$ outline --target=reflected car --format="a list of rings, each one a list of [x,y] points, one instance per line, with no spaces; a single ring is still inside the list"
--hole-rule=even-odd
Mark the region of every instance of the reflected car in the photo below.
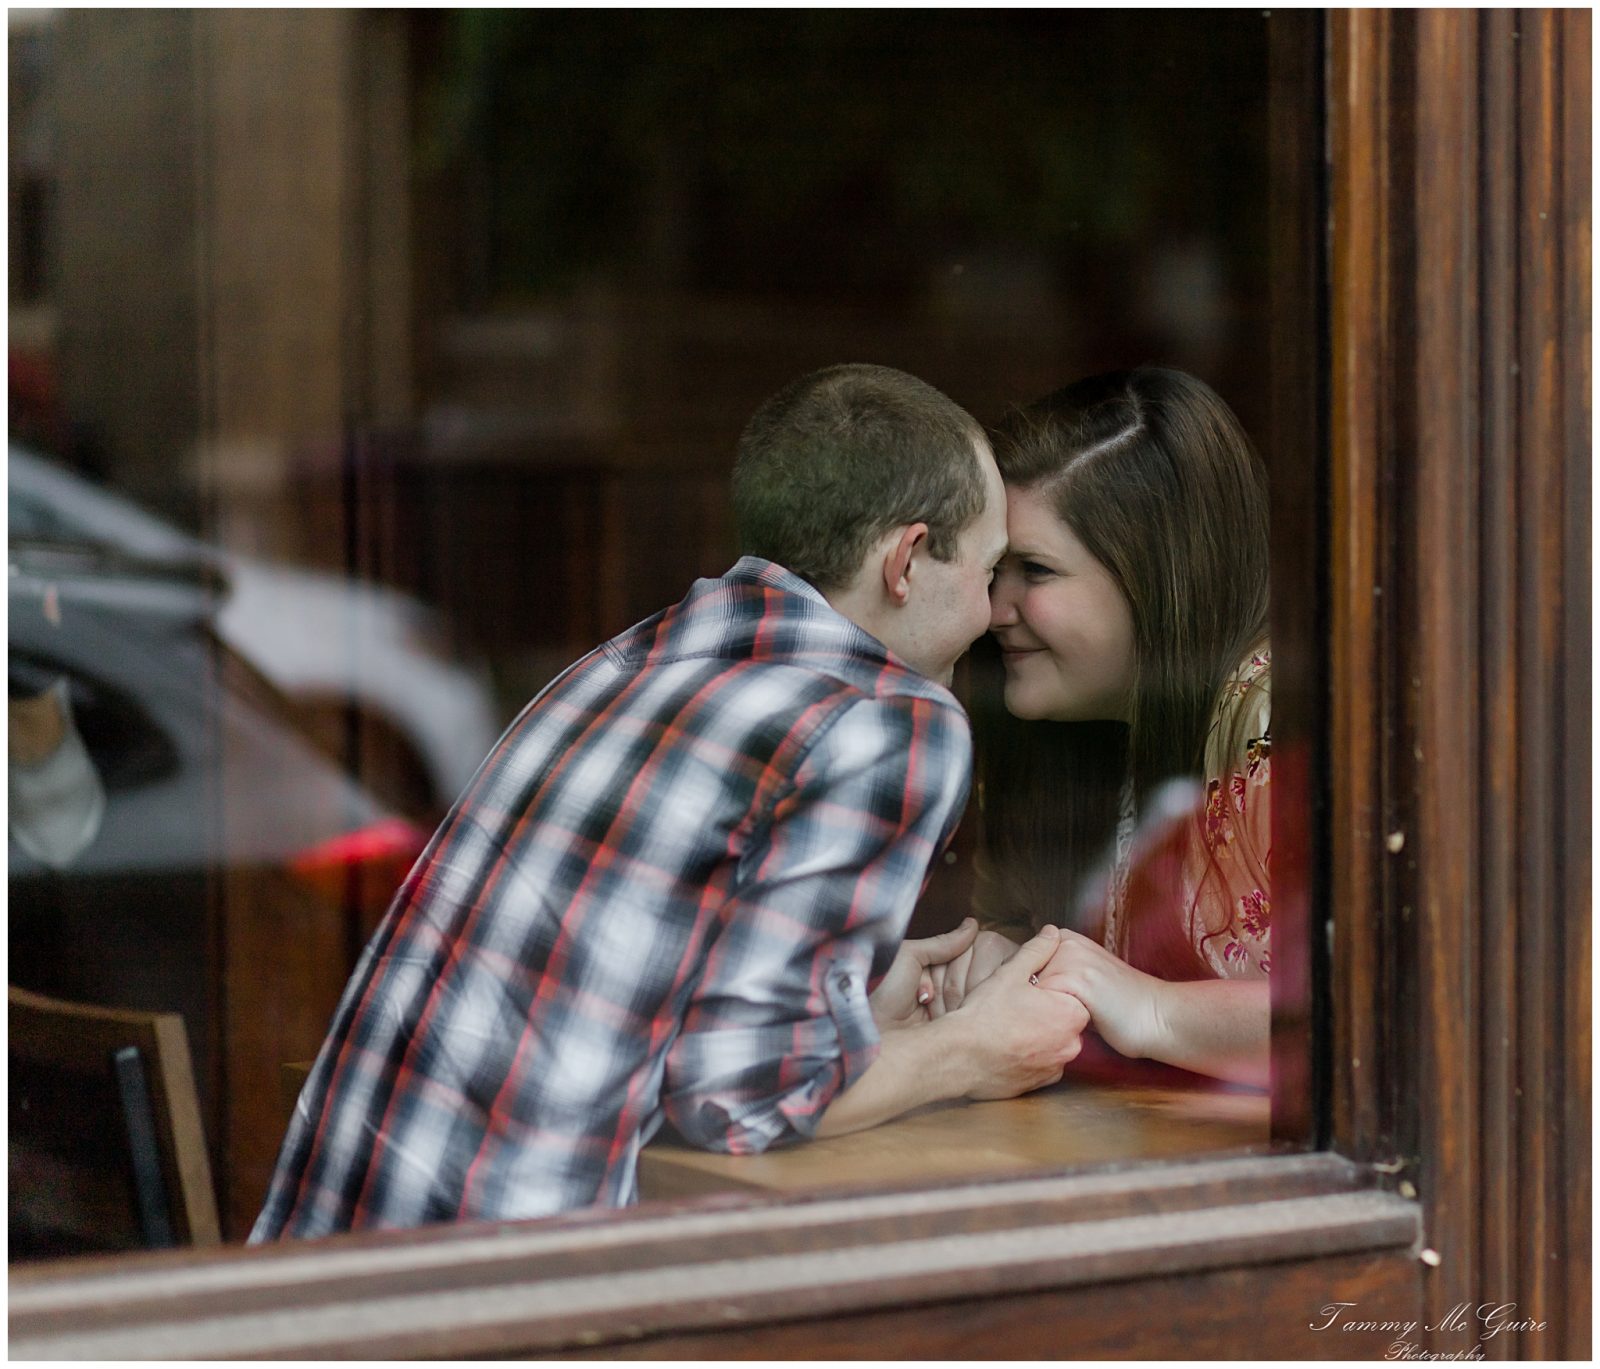
[[[215,569],[230,587],[213,616],[217,636],[291,700],[301,727],[317,735],[336,754],[353,727],[380,739],[396,773],[380,779],[385,797],[417,816],[435,817],[451,805],[493,745],[499,730],[487,668],[457,659],[446,646],[438,614],[412,597],[388,588],[293,566],[226,553],[153,515],[129,501],[12,442],[8,452],[9,538],[99,545],[147,566],[163,562]]]
[[[236,1169],[246,1146],[257,1169],[271,1162],[274,1075],[281,1060],[313,1051],[349,966],[428,839],[427,831],[391,811],[296,731],[285,700],[214,629],[212,615],[223,588],[213,577],[166,563],[152,568],[98,549],[13,541],[9,555],[8,694],[15,719],[20,702],[64,689],[80,746],[65,749],[79,765],[86,754],[98,792],[85,841],[64,850],[18,837],[67,787],[27,787],[14,732],[8,760],[9,974],[20,987],[71,1000],[183,1014],[188,1031],[209,1139]],[[242,1122],[247,1106],[266,1107],[270,1123]]]

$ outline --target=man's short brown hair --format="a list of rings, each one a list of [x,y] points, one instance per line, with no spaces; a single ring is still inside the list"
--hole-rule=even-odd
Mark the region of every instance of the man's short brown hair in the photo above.
[[[840,588],[855,578],[872,543],[894,527],[926,522],[929,553],[942,562],[955,557],[959,535],[983,510],[985,487],[977,453],[987,441],[977,420],[939,391],[906,373],[876,365],[842,364],[814,372],[788,385],[761,405],[741,436],[733,478],[733,502],[742,552],[774,561],[823,590]]]

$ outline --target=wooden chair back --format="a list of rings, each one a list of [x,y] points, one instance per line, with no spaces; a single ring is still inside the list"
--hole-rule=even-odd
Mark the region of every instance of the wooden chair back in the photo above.
[[[218,1216],[185,1027],[179,1014],[108,1008],[53,999],[12,986],[9,990],[8,1225],[11,1260],[179,1245],[211,1246],[220,1243]]]

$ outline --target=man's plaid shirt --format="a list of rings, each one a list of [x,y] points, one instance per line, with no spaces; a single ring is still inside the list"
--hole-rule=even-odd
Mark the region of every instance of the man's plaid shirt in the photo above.
[[[748,556],[720,579],[698,581],[684,600],[588,654],[531,702],[492,752],[405,882],[354,973],[299,1102],[253,1240],[478,1217],[523,1218],[636,1199],[637,1153],[666,1119],[693,1144],[743,1154],[810,1135],[832,1098],[862,1075],[879,1047],[867,996],[894,956],[930,864],[949,838],[965,801],[971,766],[968,721],[950,692],[906,666],[786,569]]]

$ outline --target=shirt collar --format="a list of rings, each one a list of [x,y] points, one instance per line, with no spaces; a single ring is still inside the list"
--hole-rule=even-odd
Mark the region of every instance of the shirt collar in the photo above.
[[[833,659],[877,668],[889,663],[910,670],[884,644],[833,607],[815,586],[781,565],[759,557],[744,556],[720,578],[697,581],[687,598],[672,610],[651,634],[650,655],[657,660],[704,654],[777,654],[791,658]]]
[[[823,593],[808,581],[777,563],[752,555],[745,555],[723,576],[724,580],[759,584],[801,595],[836,612]]]

